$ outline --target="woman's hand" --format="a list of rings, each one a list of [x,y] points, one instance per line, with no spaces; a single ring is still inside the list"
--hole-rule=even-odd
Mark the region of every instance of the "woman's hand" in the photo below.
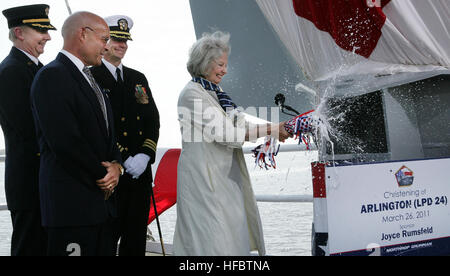
[[[287,132],[284,126],[286,122],[281,122],[280,124],[279,122],[278,129],[279,127],[278,140],[281,142],[285,142],[285,140],[293,136],[293,135]]]

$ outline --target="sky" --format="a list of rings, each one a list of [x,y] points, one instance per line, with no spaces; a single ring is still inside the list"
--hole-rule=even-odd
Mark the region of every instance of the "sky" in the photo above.
[[[110,0],[69,0],[72,12],[87,11],[95,13],[103,17],[119,14],[131,17],[135,23],[130,32],[134,41],[129,42],[129,48],[123,64],[144,73],[147,78],[160,114],[161,129],[158,147],[166,148],[181,147],[181,136],[177,116],[177,102],[179,94],[185,85],[190,80],[190,76],[186,69],[189,49],[196,40],[190,7],[188,0],[167,1],[163,0],[132,0],[128,1]],[[50,32],[52,40],[47,43],[44,54],[39,57],[40,61],[45,64],[51,62],[62,48],[63,42],[61,34],[61,27],[69,14],[64,0],[0,0],[0,11],[17,6],[36,4],[48,4],[50,8],[49,16],[52,24],[59,30]],[[0,62],[8,55],[12,45],[8,38],[7,18],[0,14]],[[4,148],[3,137],[0,133],[0,149]]]

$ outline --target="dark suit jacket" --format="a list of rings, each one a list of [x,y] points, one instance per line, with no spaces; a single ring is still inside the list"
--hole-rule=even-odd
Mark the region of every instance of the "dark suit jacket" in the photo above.
[[[30,102],[30,91],[33,80],[38,70],[42,65],[38,66],[17,48],[13,47],[8,55],[0,65],[0,122],[4,134],[6,150],[5,175],[5,191],[8,207],[12,211],[23,210],[35,209],[39,202],[38,184],[39,162],[39,152],[31,109]]]
[[[155,162],[156,148],[158,142],[160,125],[158,108],[155,103],[145,75],[133,69],[123,66],[124,84],[120,86],[103,63],[101,66],[92,68],[92,72],[97,82],[105,89],[109,90],[110,98],[114,116],[117,143],[122,155],[122,160],[125,161],[128,157],[133,156],[139,153],[144,153],[151,157],[151,161],[149,163],[145,173],[139,179],[150,185],[152,181],[151,164]],[[149,101],[140,101],[136,95],[136,86],[140,85],[144,88]]]
[[[39,181],[43,225],[49,227],[82,226],[99,224],[104,222],[111,216],[116,216],[114,197],[106,202],[103,193],[98,187],[95,181],[103,178],[108,171],[101,165],[102,161],[122,160],[114,140],[112,114],[108,98],[104,95],[108,107],[109,133],[97,98],[89,83],[74,64],[64,54],[60,53],[55,60],[40,70],[33,83],[31,91],[32,106],[41,154],[40,174]]]

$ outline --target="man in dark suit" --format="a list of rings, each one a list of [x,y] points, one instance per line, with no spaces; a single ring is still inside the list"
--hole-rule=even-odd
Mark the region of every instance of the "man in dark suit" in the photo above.
[[[30,103],[30,91],[33,80],[37,72],[43,65],[37,58],[43,53],[46,42],[50,40],[49,30],[56,30],[50,23],[48,16],[49,5],[33,5],[11,8],[3,11],[4,16],[8,19],[9,37],[14,44],[9,54],[0,65],[0,121],[4,134],[6,148],[5,187],[6,200],[10,211],[13,227],[11,242],[11,256],[45,255],[47,246],[46,234],[41,225],[41,217],[39,203],[38,183],[39,165],[39,152]]]
[[[113,220],[116,216],[116,207],[114,190],[118,183],[119,177],[123,170],[120,164],[120,154],[115,141],[113,119],[108,99],[93,78],[88,65],[101,65],[101,58],[109,38],[109,28],[103,19],[94,14],[86,12],[72,14],[65,22],[62,29],[64,47],[55,60],[40,70],[33,83],[31,91],[32,107],[41,154],[39,182],[43,224],[48,230],[48,255],[115,255],[115,247],[113,236]]]
[[[94,76],[100,85],[109,90],[113,111],[117,140],[126,172],[120,179],[121,185],[117,189],[120,230],[119,237],[120,237],[119,256],[136,256],[145,255],[147,226],[150,207],[150,192],[152,181],[151,164],[155,162],[156,148],[159,136],[159,114],[151,93],[146,77],[142,73],[122,65],[122,61],[128,48],[127,41],[131,39],[130,31],[134,22],[127,16],[117,15],[105,18],[110,28],[111,39],[108,43],[107,48],[102,65],[92,69]]]

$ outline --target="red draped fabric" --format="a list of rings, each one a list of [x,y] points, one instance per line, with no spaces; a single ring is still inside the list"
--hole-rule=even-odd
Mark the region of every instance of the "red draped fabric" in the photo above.
[[[160,161],[158,165],[154,181],[155,187],[153,188],[158,215],[160,215],[166,210],[173,206],[176,202],[177,194],[177,167],[178,161],[181,151],[180,149],[169,149],[164,155]],[[155,212],[153,206],[152,200],[150,210],[148,224],[150,224],[155,218]]]
[[[302,17],[312,22],[317,28],[330,34],[338,46],[348,51],[353,51],[358,54],[367,58],[369,57],[375,48],[381,35],[381,30],[385,22],[386,17],[382,10],[383,7],[391,1],[389,0],[381,1],[361,0],[293,0],[295,12],[298,16]],[[369,8],[375,6],[375,8]]]

